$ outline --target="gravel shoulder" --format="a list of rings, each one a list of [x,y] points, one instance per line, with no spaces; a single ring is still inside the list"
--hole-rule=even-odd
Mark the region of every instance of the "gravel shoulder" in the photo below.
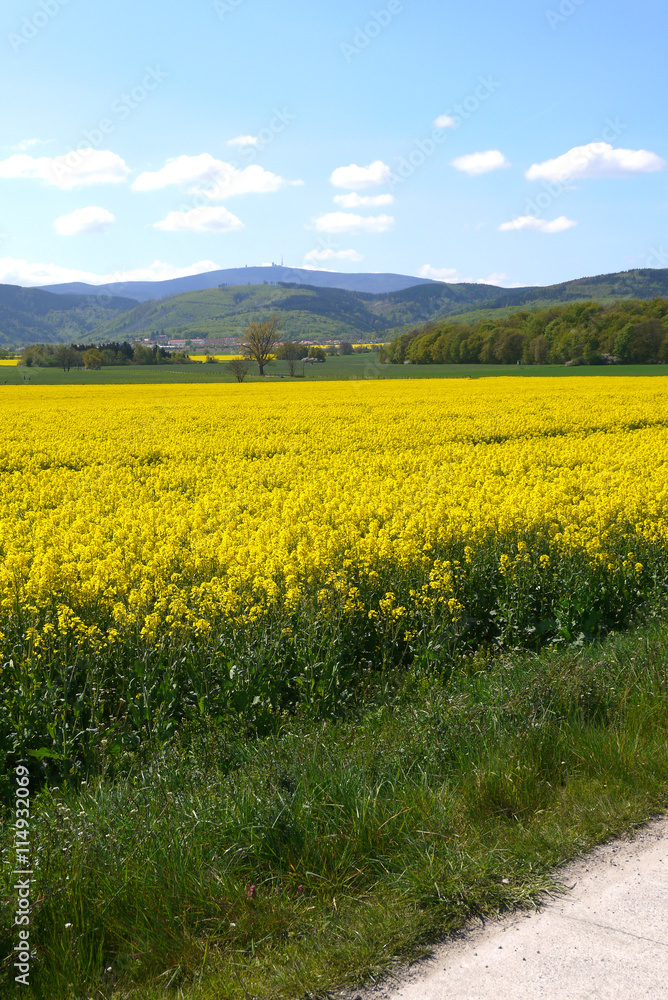
[[[547,901],[539,911],[518,911],[497,920],[471,926],[467,931],[436,946],[431,956],[359,995],[365,1000],[538,1000],[664,1000],[668,995],[668,816],[652,820],[626,840],[611,841],[561,870],[559,876],[565,887],[564,894]]]

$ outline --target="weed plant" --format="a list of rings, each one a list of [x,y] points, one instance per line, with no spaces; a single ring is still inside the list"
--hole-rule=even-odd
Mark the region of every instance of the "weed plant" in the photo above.
[[[183,725],[164,746],[100,749],[95,774],[54,781],[35,799],[32,838],[35,847],[34,970],[30,994],[45,999],[182,997],[188,999],[308,996],[382,974],[398,959],[421,955],[438,936],[510,907],[535,905],[543,893],[558,890],[553,868],[593,844],[643,821],[668,802],[668,673],[665,626],[657,626],[578,649],[469,655],[438,663],[422,659],[406,669],[366,675],[364,689],[350,701],[345,718],[316,718],[304,707],[291,714],[276,712],[262,734],[231,712]],[[2,941],[5,975],[13,942],[9,907],[4,907]],[[7,981],[2,996],[14,996],[14,983]],[[11,876],[5,876],[5,898],[11,897]]]

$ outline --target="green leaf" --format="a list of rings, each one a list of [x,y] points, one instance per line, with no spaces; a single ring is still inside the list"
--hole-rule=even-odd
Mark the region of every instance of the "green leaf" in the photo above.
[[[63,757],[54,751],[44,748],[37,750],[29,750],[28,755],[38,759],[51,758],[57,760],[63,760]]]

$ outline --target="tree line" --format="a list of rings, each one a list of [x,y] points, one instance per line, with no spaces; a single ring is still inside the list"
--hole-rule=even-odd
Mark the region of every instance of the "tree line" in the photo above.
[[[171,352],[156,344],[149,344],[112,341],[96,345],[70,344],[32,344],[21,351],[20,364],[30,367],[60,367],[66,372],[72,368],[99,369],[106,366],[172,364],[192,363],[187,352]],[[289,375],[294,376],[299,362],[306,359],[324,362],[329,354],[352,354],[369,348],[359,348],[344,340],[336,347],[331,346],[327,349],[314,345],[308,346],[287,340],[280,342],[280,329],[282,324],[274,313],[264,321],[253,321],[249,323],[239,344],[243,357],[232,360],[224,367],[240,382],[250,373],[253,364],[257,364],[260,376],[264,375],[266,367],[276,360],[287,361]],[[214,356],[207,356],[206,361],[215,362]]]
[[[473,323],[434,322],[402,334],[380,351],[380,360],[388,363],[445,364],[562,364],[579,365],[668,363],[668,299],[656,298],[650,301],[626,300],[608,306],[593,302],[582,302],[530,311],[524,310],[496,319],[486,318]]]
[[[170,352],[157,345],[133,344],[126,342],[110,342],[97,345],[66,344],[35,344],[22,349],[19,363],[29,367],[62,368],[65,372],[74,368],[99,369],[106,366],[131,365],[178,364],[190,363],[190,359],[185,352]]]

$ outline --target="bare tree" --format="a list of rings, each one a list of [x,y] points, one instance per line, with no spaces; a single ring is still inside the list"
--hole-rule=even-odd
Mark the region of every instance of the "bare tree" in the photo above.
[[[264,367],[273,360],[275,348],[278,342],[278,331],[280,324],[276,313],[263,322],[254,321],[249,324],[244,333],[244,338],[240,346],[246,356],[258,364],[260,377],[264,375]]]
[[[243,382],[246,376],[250,373],[251,365],[250,359],[233,359],[226,364],[226,367],[230,374],[234,376],[238,382]]]

